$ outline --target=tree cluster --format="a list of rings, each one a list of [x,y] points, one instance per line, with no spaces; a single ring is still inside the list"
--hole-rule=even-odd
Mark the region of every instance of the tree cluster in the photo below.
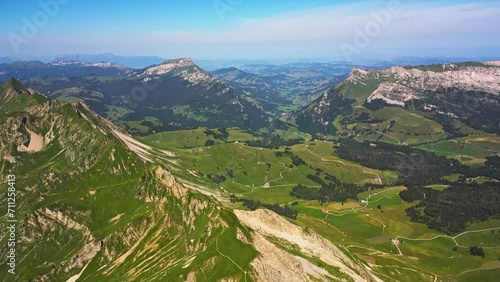
[[[474,256],[478,256],[484,258],[485,254],[483,248],[475,246],[473,246],[469,248],[469,250],[470,254]]]
[[[297,144],[299,144],[304,140],[300,138],[286,140],[280,137],[280,136],[276,134],[272,134],[268,136],[267,136],[262,139],[258,140],[250,140],[246,142],[246,145],[252,147],[268,148],[273,149],[277,149],[282,146],[291,146]]]
[[[266,204],[259,202],[261,201],[250,200],[252,199],[238,198],[233,193],[230,197],[230,201],[234,203],[238,202],[242,202],[244,206],[245,206],[251,210],[255,210],[259,208],[259,207],[263,207],[268,209],[280,215],[296,220],[298,215],[298,211],[289,207],[287,203],[283,206],[282,206],[276,203],[277,204]]]
[[[397,183],[392,183],[408,186],[436,184],[446,182],[441,179],[444,176],[456,173],[464,173],[468,172],[472,175],[482,175],[480,171],[475,171],[471,168],[463,165],[456,160],[452,160],[442,156],[437,156],[432,153],[405,146],[400,146],[379,142],[372,144],[364,142],[358,142],[348,139],[341,141],[342,145],[336,150],[336,154],[341,158],[356,162],[368,167],[383,170],[393,170],[398,171],[400,175]]]
[[[210,174],[212,173],[206,175],[206,177],[210,179],[214,182],[218,184],[219,184],[225,181],[226,179],[227,178],[223,175]]]
[[[423,187],[415,186],[410,187],[405,191],[401,191],[400,195],[402,199],[408,202],[419,201],[416,205],[407,209],[406,212],[412,221],[418,222],[426,224],[430,228],[449,234],[453,234],[463,232],[469,223],[485,221],[494,218],[500,218],[500,185],[495,182],[487,182],[480,184],[474,183],[453,183],[447,188],[441,191]]]
[[[367,189],[367,187],[361,187],[351,183],[342,183],[335,177],[327,174],[324,181],[319,175],[308,174],[307,177],[321,186],[320,188],[314,188],[299,184],[291,189],[290,195],[300,199],[313,200],[317,200],[322,203],[333,202],[344,202],[350,199],[357,199],[357,194]]]

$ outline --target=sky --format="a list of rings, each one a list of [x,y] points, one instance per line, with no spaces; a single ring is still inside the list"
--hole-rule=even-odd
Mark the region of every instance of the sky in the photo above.
[[[322,57],[351,59],[355,57],[384,56],[459,56],[468,57],[500,55],[500,1],[378,0],[351,1],[335,0],[195,0],[173,1],[165,0],[137,1],[110,0],[106,1],[82,0],[21,0],[17,1],[1,1],[0,9],[3,13],[0,19],[0,57],[51,56],[80,53],[87,54],[112,53],[118,55],[154,55],[166,58],[189,57],[204,59],[255,59],[278,58],[307,58]]]

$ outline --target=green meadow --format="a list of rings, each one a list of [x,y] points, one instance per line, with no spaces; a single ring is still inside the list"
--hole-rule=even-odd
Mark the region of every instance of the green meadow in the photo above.
[[[210,137],[201,129],[160,133],[145,137],[144,141],[154,147],[172,152],[176,155],[170,160],[175,176],[189,183],[210,189],[227,198],[230,194],[271,204],[278,203],[282,205],[294,203],[293,208],[299,211],[298,219],[294,223],[315,231],[334,243],[347,254],[369,266],[382,279],[388,281],[470,281],[474,279],[487,279],[496,275],[500,268],[500,219],[470,225],[465,233],[449,236],[430,229],[426,225],[410,221],[404,210],[415,204],[405,203],[399,196],[399,192],[407,188],[402,186],[373,189],[360,193],[357,200],[350,200],[344,203],[324,203],[296,199],[290,195],[291,189],[298,184],[313,187],[320,187],[316,183],[307,178],[307,174],[314,174],[321,169],[320,178],[327,173],[347,183],[357,183],[362,186],[367,183],[388,185],[398,179],[398,172],[373,169],[340,158],[335,154],[336,142],[307,141],[291,146],[286,150],[303,159],[306,165],[292,166],[291,156],[276,154],[286,148],[272,149],[246,146],[243,141],[258,138],[235,129],[230,130],[228,140],[214,139],[214,145],[205,147],[205,141]],[[497,138],[489,137],[480,137],[471,139],[457,139],[466,144],[467,152],[479,158],[484,157],[491,150],[496,150]],[[453,153],[459,149],[455,142],[440,141],[418,146],[419,148]],[[470,246],[484,247],[485,258],[469,255]],[[208,178],[209,174],[225,176],[225,181],[217,183]],[[430,185],[434,190],[446,189],[446,185]],[[239,204],[226,203],[230,208],[246,208]],[[450,180],[456,179],[459,175],[449,175]],[[292,130],[282,137],[290,138]],[[429,128],[436,129],[432,123],[428,123]]]

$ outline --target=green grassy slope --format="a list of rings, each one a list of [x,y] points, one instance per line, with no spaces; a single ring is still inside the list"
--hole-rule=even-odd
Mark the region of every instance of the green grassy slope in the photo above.
[[[80,280],[99,281],[155,280],[160,281],[184,280],[189,277],[217,282],[222,278],[251,281],[249,263],[258,255],[254,248],[236,238],[237,228],[249,234],[236,220],[233,215],[207,196],[192,192],[181,185],[165,170],[157,165],[146,163],[128,149],[114,135],[112,126],[81,104],[68,104],[49,100],[41,95],[16,94],[8,97],[4,94],[11,86],[5,85],[0,101],[0,119],[2,124],[0,142],[0,174],[5,184],[7,174],[16,174],[17,201],[16,210],[17,258],[16,276],[7,275],[6,252],[2,252],[0,269],[2,281],[28,281],[35,280],[64,281],[78,274]],[[24,144],[31,149],[30,142],[38,142],[37,135],[42,136],[42,147],[30,152],[18,151],[19,140],[28,139]],[[8,235],[3,233],[0,244],[6,246]],[[5,227],[7,217],[1,217],[0,224]],[[225,253],[232,261],[219,254]]]

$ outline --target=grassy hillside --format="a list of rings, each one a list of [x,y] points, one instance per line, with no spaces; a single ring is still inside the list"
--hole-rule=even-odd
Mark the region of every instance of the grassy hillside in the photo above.
[[[340,83],[310,104],[282,119],[304,131],[323,137],[348,136],[361,140],[380,141],[398,144],[420,144],[472,135],[498,135],[498,114],[499,108],[498,91],[494,88],[497,82],[492,81],[481,84],[470,81],[464,78],[472,77],[474,73],[484,73],[484,77],[496,77],[497,68],[481,63],[463,63],[457,64],[436,65],[400,68],[396,67],[384,70],[368,70],[354,69],[348,79]]]
[[[123,129],[134,135],[145,135],[166,130],[195,128],[199,126],[214,127],[237,127],[256,130],[267,125],[269,112],[260,105],[258,101],[246,94],[237,92],[225,83],[211,76],[188,59],[185,64],[179,64],[178,60],[174,60],[142,70],[136,70],[125,74],[105,75],[101,74],[76,76],[51,75],[41,76],[33,75],[22,81],[30,87],[40,90],[51,98],[69,102],[83,101],[94,111],[106,118],[115,122]],[[167,67],[168,71],[157,71]]]
[[[394,166],[395,170],[377,169],[338,157],[338,151],[345,141],[338,143],[327,141],[306,141],[292,146],[275,149],[247,146],[244,140],[252,140],[251,135],[241,139],[239,143],[230,143],[222,139],[214,139],[215,145],[206,146],[200,142],[192,142],[197,136],[200,141],[209,138],[204,128],[193,131],[165,132],[143,138],[148,144],[175,153],[168,161],[172,164],[174,174],[191,186],[204,187],[222,199],[233,194],[237,197],[267,204],[287,205],[298,212],[297,220],[290,220],[295,224],[318,233],[337,245],[344,253],[371,267],[374,274],[384,280],[411,281],[436,281],[448,280],[469,281],[474,278],[490,282],[499,268],[500,240],[497,235],[500,225],[497,219],[471,224],[462,232],[450,236],[432,229],[425,224],[412,222],[406,211],[417,203],[408,203],[401,199],[399,193],[406,190],[406,186],[390,186],[403,176],[407,177],[409,164],[401,163]],[[289,193],[298,183],[314,189],[319,189],[320,185],[306,176],[310,174],[317,175],[324,181],[331,175],[346,183],[358,183],[361,187],[368,183],[368,189],[358,194],[356,199],[351,199],[345,202],[321,202],[314,200],[298,199]],[[498,148],[494,138],[457,138],[457,150],[444,155],[453,159],[453,154],[466,152],[478,160],[483,160]],[[438,154],[443,143],[452,141],[440,141],[415,147]],[[277,240],[276,244],[289,253],[296,254],[299,246]],[[471,256],[469,248],[476,245],[484,248],[485,258]],[[418,153],[408,153],[412,169],[416,169],[420,161]],[[249,210],[248,206],[241,202],[225,204],[231,208]],[[283,153],[287,151],[303,160],[305,164],[293,165],[293,157]],[[441,184],[428,186],[440,192],[450,185]],[[467,180],[480,183],[482,177]],[[458,175],[447,179],[456,183]],[[211,175],[224,176],[223,180],[211,177]],[[391,154],[404,156],[404,153],[395,151]],[[378,188],[379,177],[383,188]],[[430,126],[434,123],[423,118]],[[415,122],[412,118],[407,117],[408,122]],[[398,148],[409,150],[406,145]],[[189,148],[185,148],[184,144],[189,144]]]
[[[317,257],[306,249],[292,253],[278,243],[278,234],[271,235],[243,224],[230,208],[221,204],[225,199],[210,191],[211,186],[200,186],[187,182],[188,188],[176,180],[169,169],[176,173],[189,167],[177,161],[177,154],[181,149],[166,150],[170,143],[163,144],[162,148],[152,148],[123,133],[115,126],[93,112],[82,103],[70,104],[51,100],[41,95],[14,88],[11,83],[2,86],[0,101],[0,119],[2,123],[0,138],[0,179],[4,184],[11,173],[16,176],[16,206],[10,219],[15,219],[16,264],[15,273],[1,276],[1,281],[255,281],[303,281],[309,279],[361,279],[374,282],[373,277],[360,262],[343,255],[329,260]],[[185,136],[192,134],[210,136],[215,139],[235,142],[220,144],[237,149],[237,140],[245,141],[250,135],[239,130],[215,130],[201,129],[196,131],[184,131]],[[8,273],[8,252],[1,252],[0,257],[0,272]],[[2,233],[0,244],[5,247],[11,235]],[[269,150],[260,157],[273,161],[274,151]],[[318,236],[311,232],[297,229],[301,236]],[[215,158],[211,164],[226,162],[223,153],[220,159]],[[284,219],[277,227],[288,225],[287,229],[294,225]],[[151,139],[160,141],[169,134],[159,134]],[[6,226],[8,217],[1,217],[0,225]],[[313,243],[314,249],[321,249],[320,245]],[[206,148],[217,150],[217,144]]]
[[[240,225],[232,214],[208,197],[188,190],[175,180],[166,169],[154,164],[146,163],[124,145],[123,141],[115,137],[116,128],[80,104],[68,104],[50,100],[38,94],[17,93],[5,94],[11,89],[11,85],[4,85],[0,104],[2,128],[0,140],[0,167],[2,182],[6,183],[7,174],[16,174],[17,202],[15,212],[17,241],[16,254],[18,258],[15,276],[7,275],[6,252],[2,252],[0,271],[4,273],[2,281],[29,281],[33,280],[64,281],[71,277],[93,281],[156,280],[184,280],[188,277],[218,282],[222,278],[251,281],[249,263],[258,255],[253,247],[236,238],[237,231],[250,236],[246,228]],[[1,246],[6,246],[8,238],[4,232],[0,240]],[[1,224],[5,227],[7,217],[1,217]],[[23,145],[28,150],[20,150]]]

